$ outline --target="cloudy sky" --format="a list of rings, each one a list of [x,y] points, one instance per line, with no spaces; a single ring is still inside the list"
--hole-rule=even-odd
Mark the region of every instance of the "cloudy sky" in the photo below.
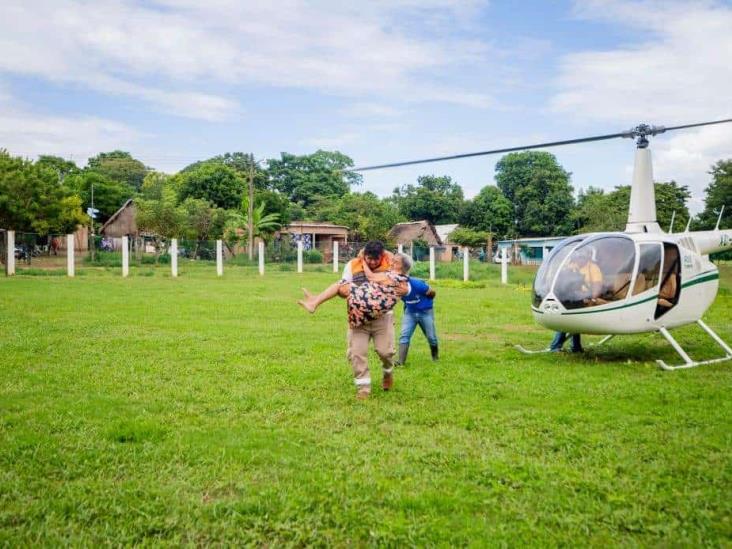
[[[0,147],[19,155],[58,154],[82,164],[96,152],[122,148],[159,170],[174,171],[193,161],[229,151],[246,151],[264,159],[286,152],[309,153],[319,148],[340,150],[362,165],[622,131],[643,121],[666,126],[732,117],[732,3],[726,2],[587,0],[576,2],[445,0],[302,1],[186,0],[4,0],[0,5]],[[712,162],[732,156],[732,124],[660,136],[652,142],[656,180],[674,179],[689,186],[694,194],[691,209],[698,212]],[[634,148],[628,139],[552,149],[572,177],[576,189],[591,185],[608,189],[629,182]],[[363,188],[383,195],[424,173],[450,174],[472,197],[482,186],[493,183],[494,157],[366,173]]]

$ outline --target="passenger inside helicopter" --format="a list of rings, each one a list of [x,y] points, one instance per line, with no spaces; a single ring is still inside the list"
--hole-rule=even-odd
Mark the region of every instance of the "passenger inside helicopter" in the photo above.
[[[626,237],[606,236],[584,242],[575,249],[564,262],[554,283],[554,294],[567,310],[597,306],[624,299],[628,295],[635,259],[635,247],[632,241]]]

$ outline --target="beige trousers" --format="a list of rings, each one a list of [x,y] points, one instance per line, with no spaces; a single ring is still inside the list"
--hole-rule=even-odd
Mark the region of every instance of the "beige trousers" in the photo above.
[[[348,346],[347,357],[352,366],[355,383],[358,387],[371,385],[370,373],[368,367],[368,347],[370,339],[373,339],[375,350],[381,360],[384,373],[390,373],[393,368],[393,358],[395,353],[394,342],[394,316],[392,311],[381,317],[356,328],[349,327],[348,334]]]

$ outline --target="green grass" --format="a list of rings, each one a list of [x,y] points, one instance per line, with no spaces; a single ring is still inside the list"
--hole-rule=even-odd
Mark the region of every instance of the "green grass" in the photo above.
[[[511,268],[512,285],[500,287],[498,266],[477,266],[475,282],[439,281],[436,315],[443,359],[433,365],[422,334],[416,334],[408,367],[397,370],[393,392],[375,391],[370,401],[357,402],[349,368],[344,359],[346,323],[343,302],[330,303],[312,317],[295,306],[301,284],[318,289],[333,279],[332,273],[269,270],[262,279],[253,267],[228,267],[224,279],[216,278],[212,264],[182,262],[180,279],[171,280],[168,267],[140,266],[123,280],[115,268],[84,267],[84,277],[24,276],[0,280],[0,545],[238,544],[271,545],[603,545],[732,545],[732,362],[676,372],[659,371],[654,359],[679,360],[658,335],[623,337],[582,357],[567,354],[527,357],[518,354],[511,345],[545,346],[552,335],[534,324],[529,311],[531,270]],[[732,340],[732,267],[725,266],[720,294],[705,318],[728,342]],[[676,332],[693,357],[714,356],[718,351],[693,327]],[[379,378],[374,355],[371,372]]]

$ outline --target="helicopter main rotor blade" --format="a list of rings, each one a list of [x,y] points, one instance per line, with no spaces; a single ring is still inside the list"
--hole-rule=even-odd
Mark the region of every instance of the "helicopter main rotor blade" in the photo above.
[[[665,131],[669,131],[673,130],[690,128],[717,124],[726,123],[732,122],[732,117],[731,119],[727,119],[707,122],[691,124],[675,126],[671,127],[664,127]]]
[[[458,159],[480,156],[512,152],[521,151],[539,148],[543,148],[587,142],[605,140],[621,137],[630,137],[627,131],[622,133],[610,134],[598,136],[552,142],[482,151],[439,157],[408,161],[353,168],[350,171],[358,172],[372,170],[418,164]]]
[[[732,122],[732,119],[719,120],[671,127],[640,125],[627,131],[616,133],[582,138],[535,144],[482,151],[408,161],[390,163],[353,168],[347,171],[358,172],[428,163],[496,154],[559,146],[620,138],[627,138],[644,137],[648,135],[655,135],[666,131],[724,123]]]

